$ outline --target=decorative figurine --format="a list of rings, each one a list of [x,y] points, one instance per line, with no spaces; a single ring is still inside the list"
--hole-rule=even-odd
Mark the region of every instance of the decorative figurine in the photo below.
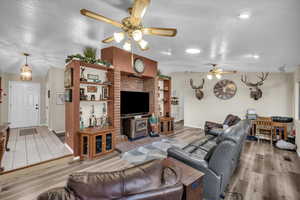
[[[92,94],[90,99],[91,101],[95,101],[95,96],[96,95]]]
[[[158,118],[154,115],[156,114],[152,113],[150,119],[149,117],[149,122],[151,130],[152,131],[148,134],[152,137],[159,137],[158,130]]]
[[[84,73],[85,69],[85,67],[81,67],[80,69],[81,69],[80,77],[80,81],[86,82],[87,80],[85,77]]]
[[[80,88],[80,100],[86,100],[85,91],[85,89],[84,88]]]
[[[84,123],[82,115],[83,115],[82,109],[80,106],[80,128],[81,130],[84,129]]]

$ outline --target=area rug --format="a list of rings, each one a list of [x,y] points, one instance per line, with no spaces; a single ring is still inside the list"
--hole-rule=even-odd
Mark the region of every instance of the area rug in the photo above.
[[[22,136],[27,136],[36,134],[37,132],[36,128],[27,128],[23,129],[20,129],[19,135]]]
[[[167,150],[171,147],[175,147],[182,148],[189,144],[179,141],[175,139],[167,138],[169,139],[162,139],[158,141],[138,147],[122,154],[121,158],[134,165],[140,164],[151,160],[159,159],[163,159],[167,157]]]

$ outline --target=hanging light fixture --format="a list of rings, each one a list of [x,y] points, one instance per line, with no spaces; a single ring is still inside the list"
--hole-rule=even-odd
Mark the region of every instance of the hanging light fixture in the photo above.
[[[32,69],[27,63],[27,57],[31,55],[27,53],[23,53],[23,54],[26,58],[26,64],[21,67],[20,72],[21,70],[20,75],[20,79],[24,81],[31,81],[32,79]]]

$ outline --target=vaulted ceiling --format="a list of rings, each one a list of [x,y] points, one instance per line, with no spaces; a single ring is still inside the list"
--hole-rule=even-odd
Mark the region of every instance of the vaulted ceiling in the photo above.
[[[186,0],[182,1],[174,0],[152,0],[143,21],[144,26],[178,28],[178,35],[174,38],[169,38],[149,36],[144,36],[150,45],[150,50],[142,52],[135,48],[135,53],[157,60],[162,71],[168,72],[181,71],[207,71],[210,67],[204,64],[211,62],[222,64],[225,69],[244,71],[279,71],[279,68],[291,71],[300,64],[300,39],[299,35],[300,29],[300,0],[294,0],[200,0]],[[128,15],[127,8],[131,6],[133,0],[74,0],[70,1],[58,0],[2,0],[0,6],[0,66],[3,72],[18,73],[20,67],[26,60],[20,53],[27,52],[33,55],[28,59],[35,75],[44,75],[49,67],[64,67],[64,61],[67,55],[81,53],[84,46],[91,46],[99,49],[109,46],[101,43],[103,39],[118,30],[110,25],[80,15],[80,9],[85,8],[119,21]],[[202,51],[198,54],[188,54],[184,51],[188,48],[196,48]],[[237,16],[244,12],[251,14],[249,19],[241,19]],[[120,47],[120,44],[112,44]]]

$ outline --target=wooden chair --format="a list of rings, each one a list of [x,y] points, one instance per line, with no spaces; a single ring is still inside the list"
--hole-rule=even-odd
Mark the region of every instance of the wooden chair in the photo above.
[[[256,136],[258,140],[259,143],[261,139],[268,140],[270,140],[271,145],[273,145],[274,128],[273,125],[272,118],[270,117],[258,117],[255,122],[256,128]]]

